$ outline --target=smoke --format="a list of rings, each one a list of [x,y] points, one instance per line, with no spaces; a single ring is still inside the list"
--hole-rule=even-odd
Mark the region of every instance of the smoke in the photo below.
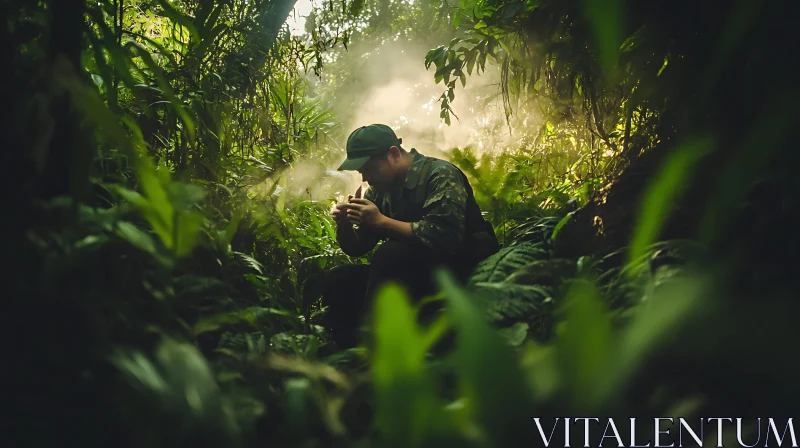
[[[356,190],[352,186],[356,182],[351,173],[337,171],[326,167],[322,161],[314,159],[301,159],[271,178],[250,188],[251,196],[266,199],[270,197],[277,198],[280,194],[289,200],[305,200],[322,202],[345,196],[347,191]]]
[[[335,197],[341,199],[354,192],[363,182],[358,172],[336,172],[344,157],[347,136],[358,127],[375,123],[389,125],[403,141],[402,146],[407,149],[415,148],[424,155],[446,158],[452,149],[470,147],[478,155],[500,149],[514,141],[506,121],[499,92],[500,71],[487,62],[487,71],[478,76],[475,71],[467,79],[466,89],[458,82],[452,107],[456,116],[451,116],[451,126],[446,125],[440,118],[440,97],[447,87],[442,83],[435,84],[433,66],[427,71],[424,65],[425,54],[439,43],[431,45],[396,41],[380,43],[355,42],[336,64],[323,73],[323,78],[317,81],[322,89],[327,88],[335,115],[344,125],[338,148],[329,148],[341,156],[324,163],[316,159],[298,161],[280,175],[285,178],[281,185],[290,196],[303,196],[313,200],[325,201]],[[261,187],[261,191],[269,191],[269,187]],[[325,85],[333,84],[332,90]]]
[[[487,74],[468,76],[466,89],[457,84],[455,102],[451,105],[458,119],[451,117],[451,126],[446,125],[440,118],[440,107],[439,100],[446,87],[443,83],[435,84],[433,67],[429,70],[425,70],[424,59],[431,46],[394,41],[385,43],[365,54],[358,74],[357,85],[351,85],[351,91],[337,92],[335,107],[337,115],[343,120],[347,133],[358,127],[374,123],[383,123],[393,128],[399,137],[403,138],[403,146],[409,148],[413,147],[425,154],[443,156],[454,147],[473,146],[476,151],[487,150],[486,146],[490,141],[507,140],[510,136],[504,120],[502,105],[498,95],[499,72],[491,67]]]

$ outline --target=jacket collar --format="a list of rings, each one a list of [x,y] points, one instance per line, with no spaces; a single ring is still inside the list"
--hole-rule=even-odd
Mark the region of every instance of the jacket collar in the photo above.
[[[416,151],[413,147],[409,152],[413,155],[413,159],[406,176],[404,188],[409,189],[415,189],[419,182],[422,169],[425,163],[425,156]]]

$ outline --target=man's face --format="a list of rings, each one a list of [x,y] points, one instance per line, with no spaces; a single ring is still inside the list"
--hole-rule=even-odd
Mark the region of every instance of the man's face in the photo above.
[[[390,190],[395,183],[396,173],[396,164],[391,154],[387,155],[385,154],[374,157],[367,162],[362,168],[358,170],[362,177],[362,181],[366,182],[377,191],[384,192]]]

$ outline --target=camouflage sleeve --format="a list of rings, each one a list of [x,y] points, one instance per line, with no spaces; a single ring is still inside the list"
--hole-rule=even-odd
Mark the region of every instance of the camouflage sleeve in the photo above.
[[[381,239],[380,235],[377,234],[368,230],[356,227],[356,232],[363,247],[367,251],[372,250]],[[373,188],[368,188],[364,194],[363,198],[372,202],[375,203],[381,213],[383,213],[380,202],[378,200],[378,196]]]
[[[420,221],[414,222],[411,225],[413,235],[427,246],[435,250],[443,250],[447,252],[453,252],[464,239],[465,227],[465,214],[467,198],[466,187],[458,169],[448,164],[433,169],[428,184],[428,194],[423,206],[423,217]]]

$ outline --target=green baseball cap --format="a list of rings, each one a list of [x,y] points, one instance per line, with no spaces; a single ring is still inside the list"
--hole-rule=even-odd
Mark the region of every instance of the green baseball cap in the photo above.
[[[372,157],[386,152],[392,146],[398,146],[402,143],[402,139],[397,137],[393,130],[388,126],[381,124],[373,124],[361,127],[352,132],[348,138],[346,146],[347,158],[337,170],[358,170]]]

